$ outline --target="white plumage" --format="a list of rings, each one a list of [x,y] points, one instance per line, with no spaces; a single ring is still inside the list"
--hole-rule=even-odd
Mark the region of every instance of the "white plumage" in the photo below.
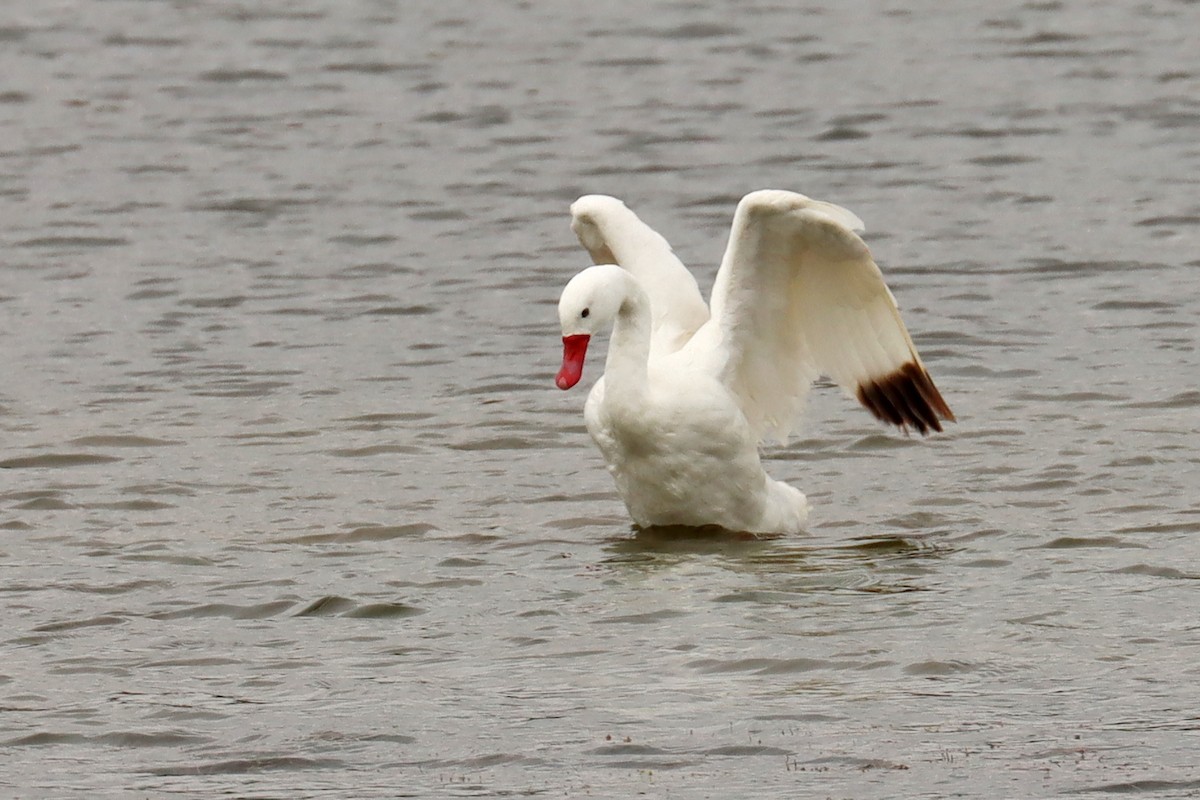
[[[603,455],[627,508],[637,525],[716,526],[750,532],[797,532],[804,526],[809,506],[802,492],[766,476],[757,450],[764,437],[783,439],[793,429],[813,379],[826,374],[882,420],[925,433],[954,418],[922,364],[879,269],[858,234],[863,222],[844,208],[786,191],[764,190],[748,194],[737,206],[730,238],[707,309],[693,277],[662,238],[616,198],[589,194],[572,204],[573,229],[597,265],[574,276],[558,303],[565,357],[556,383],[567,390],[580,379],[589,336],[613,326],[604,376],[593,387],[585,407],[586,426]]]

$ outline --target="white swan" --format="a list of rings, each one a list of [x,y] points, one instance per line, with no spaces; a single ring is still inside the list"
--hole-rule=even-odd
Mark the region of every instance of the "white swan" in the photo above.
[[[712,291],[710,314],[691,275],[664,240],[615,197],[585,195],[571,206],[573,229],[597,265],[581,271],[565,286],[558,307],[564,343],[563,363],[555,382],[564,391],[579,382],[590,337],[612,327],[605,372],[590,392],[584,409],[587,428],[600,450],[636,525],[720,526],[729,530],[770,533],[800,532],[808,516],[808,501],[799,490],[768,477],[760,464],[759,444],[765,437],[784,438],[792,429],[813,379],[826,374],[881,420],[926,434],[954,416],[927,373],[899,315],[896,303],[866,245],[856,234],[863,222],[846,209],[790,192],[763,189],[745,196],[736,209],[730,239]]]

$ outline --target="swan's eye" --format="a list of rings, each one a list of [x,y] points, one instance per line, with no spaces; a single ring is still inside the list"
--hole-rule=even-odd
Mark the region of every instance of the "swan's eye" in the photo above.
[[[584,308],[581,312],[581,316],[582,318],[586,318],[588,317],[590,313],[590,309],[588,308]]]

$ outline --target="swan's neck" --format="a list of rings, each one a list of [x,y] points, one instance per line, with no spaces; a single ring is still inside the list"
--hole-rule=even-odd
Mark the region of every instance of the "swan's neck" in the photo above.
[[[651,314],[648,296],[631,276],[627,281],[626,297],[620,306],[614,322],[613,331],[606,360],[605,379],[606,392],[615,398],[639,396],[645,393],[647,386],[647,368],[650,349]]]

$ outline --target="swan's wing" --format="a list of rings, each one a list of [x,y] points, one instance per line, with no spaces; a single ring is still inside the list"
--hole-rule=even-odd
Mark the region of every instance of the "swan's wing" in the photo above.
[[[694,278],[676,256],[665,239],[642,221],[618,199],[602,195],[586,195],[571,205],[573,230],[596,264],[617,264],[635,276],[650,298],[652,317],[652,348],[659,353],[671,353],[681,348],[710,316]]]
[[[700,336],[713,348],[720,377],[735,394],[759,435],[785,436],[791,430],[812,380],[819,374],[827,375],[881,420],[920,431],[941,430],[941,421],[955,418],[926,371],[902,321],[894,299],[868,249],[853,229],[862,229],[861,220],[843,208],[789,192],[766,190],[745,196],[736,210],[730,241],[713,289],[711,326]]]

